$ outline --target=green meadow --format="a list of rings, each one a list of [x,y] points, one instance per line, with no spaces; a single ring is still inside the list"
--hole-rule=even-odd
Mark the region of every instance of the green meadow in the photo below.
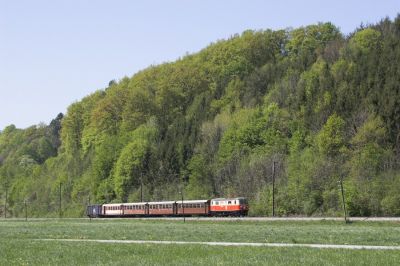
[[[400,250],[365,250],[319,249],[296,247],[282,247],[208,246],[191,244],[187,245],[133,244],[115,243],[46,241],[42,239],[76,239],[141,240],[194,241],[201,242],[250,242],[273,243],[340,244],[394,246],[400,246],[400,222],[354,222],[349,224],[333,221],[270,221],[266,222],[240,221],[183,221],[120,219],[111,220],[101,219],[57,219],[7,220],[1,219],[0,224],[0,265],[151,265],[308,265],[396,265],[400,260]]]

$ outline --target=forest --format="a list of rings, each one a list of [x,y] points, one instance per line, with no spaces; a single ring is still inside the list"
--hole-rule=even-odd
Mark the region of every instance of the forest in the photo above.
[[[400,216],[400,15],[393,19],[386,18],[374,25],[362,25],[346,36],[333,23],[321,23],[294,29],[246,31],[215,42],[196,53],[185,55],[173,62],[150,66],[132,76],[110,81],[105,88],[98,90],[69,106],[66,114],[55,114],[49,125],[39,124],[22,130],[10,125],[0,131],[0,202],[7,203],[0,207],[0,216],[24,217],[24,204],[28,205],[30,217],[55,217],[59,215],[60,197],[63,217],[83,217],[87,203],[134,202],[143,201],[178,200],[183,192],[185,199],[243,196],[249,198],[250,214],[270,216],[272,212],[272,183],[275,179],[275,213],[280,216],[342,216],[341,181],[344,189],[345,205],[350,216]]]

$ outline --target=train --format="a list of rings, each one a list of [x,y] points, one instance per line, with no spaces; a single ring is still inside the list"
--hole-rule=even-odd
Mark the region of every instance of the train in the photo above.
[[[200,200],[186,200],[170,201],[148,202],[124,203],[100,204],[88,205],[86,209],[86,215],[91,218],[133,217],[146,217],[169,216],[173,217],[180,216],[247,216],[249,209],[249,205],[247,199],[243,197],[238,197],[234,198],[220,198]]]

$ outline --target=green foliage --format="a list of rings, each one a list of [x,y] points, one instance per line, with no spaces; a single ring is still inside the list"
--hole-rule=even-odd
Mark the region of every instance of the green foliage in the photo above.
[[[189,199],[235,196],[247,196],[251,203],[251,214],[271,215],[272,165],[276,165],[276,210],[279,215],[338,215],[341,210],[341,199],[338,184],[339,179],[344,180],[347,207],[351,215],[399,215],[398,191],[400,164],[400,97],[398,87],[400,83],[400,16],[393,21],[387,20],[357,31],[345,38],[332,23],[321,23],[286,31],[248,31],[214,43],[197,53],[188,55],[174,62],[149,67],[130,77],[110,81],[107,88],[96,92],[69,106],[66,115],[60,114],[47,126],[42,124],[23,129],[10,125],[0,132],[0,185],[3,193],[9,191],[9,215],[21,215],[20,204],[26,199],[30,201],[33,215],[57,216],[61,182],[61,194],[65,215],[74,216],[82,215],[90,196],[92,202],[138,201],[140,197],[140,187],[145,200],[177,199],[181,190]]]
[[[344,146],[345,142],[344,130],[345,122],[340,116],[334,114],[330,116],[320,132],[319,133],[316,138],[317,145],[320,152],[325,155],[329,156],[333,156],[338,155],[341,150]]]
[[[358,32],[357,32],[351,40],[350,44],[353,49],[357,49],[361,52],[363,53],[367,53],[371,51],[373,49],[377,49],[379,44],[381,33],[378,31],[371,28],[367,28]]]

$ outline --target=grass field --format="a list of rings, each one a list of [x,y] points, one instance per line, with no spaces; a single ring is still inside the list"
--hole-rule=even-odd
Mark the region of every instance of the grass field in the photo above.
[[[257,247],[232,247],[189,245],[125,244],[115,243],[73,242],[54,242],[40,241],[36,239],[104,239],[127,240],[151,240],[233,242],[344,244],[362,245],[381,245],[400,246],[400,222],[355,222],[348,224],[331,221],[307,222],[289,221],[251,222],[238,221],[230,222],[196,221],[175,221],[122,219],[106,220],[64,219],[66,220],[47,220],[0,220],[0,265],[52,265],[56,264],[71,265],[89,264],[96,265],[106,264],[121,265],[192,265],[196,264],[221,265],[366,265],[398,265],[400,258],[400,250],[353,250],[331,249]]]

